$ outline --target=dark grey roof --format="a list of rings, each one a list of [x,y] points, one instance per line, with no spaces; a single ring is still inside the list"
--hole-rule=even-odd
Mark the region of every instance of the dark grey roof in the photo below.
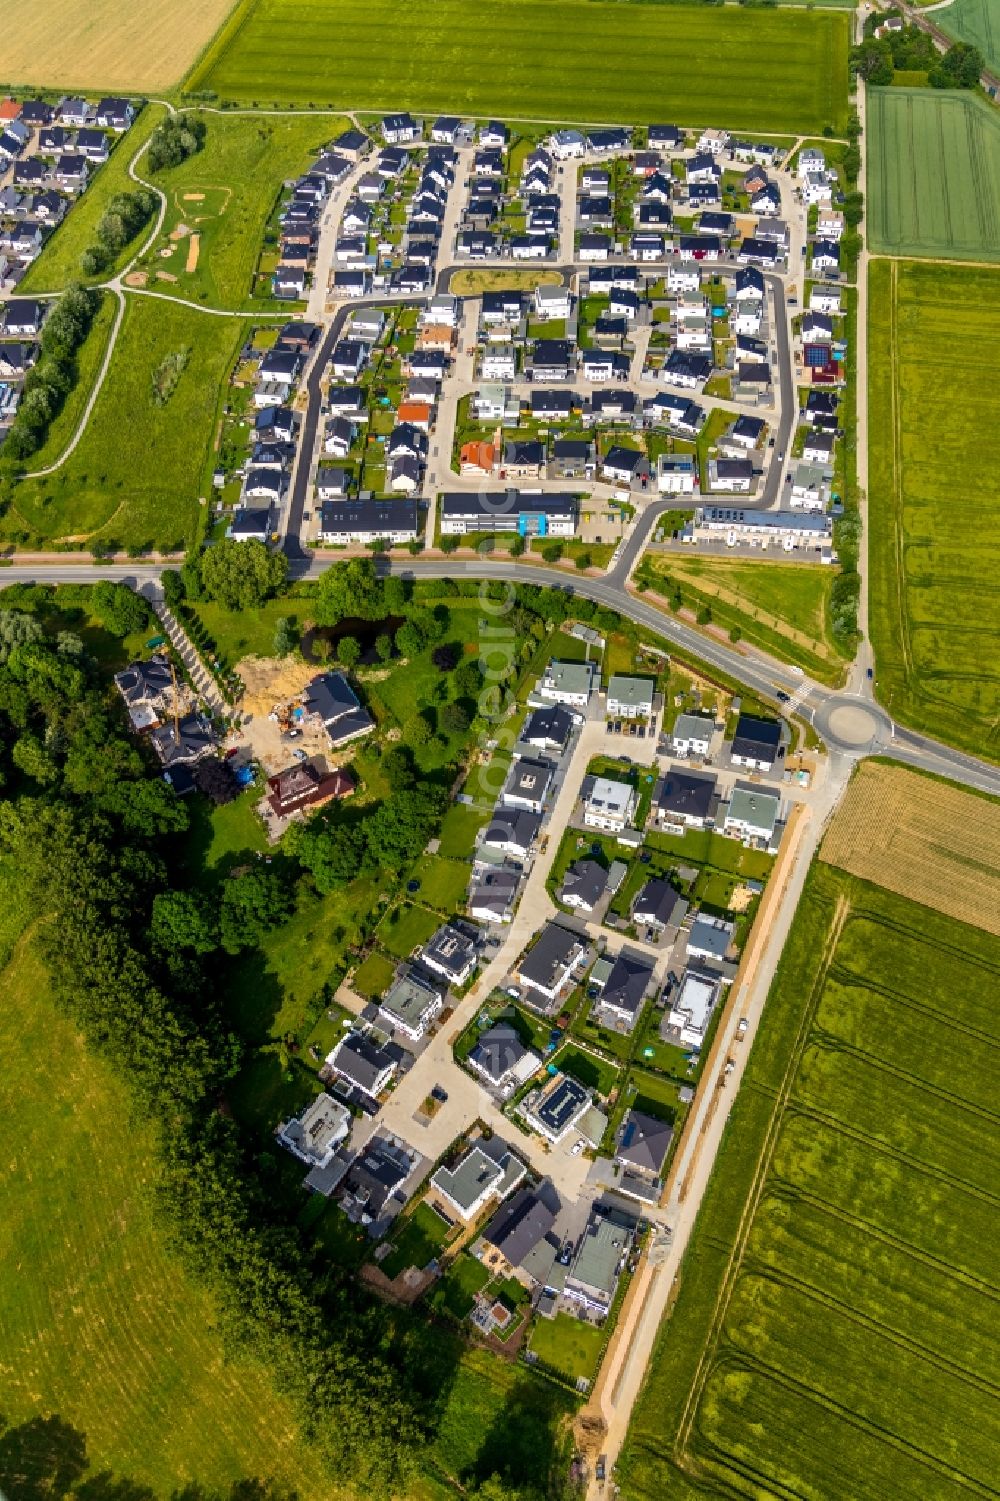
[[[172,676],[167,657],[157,655],[144,662],[134,662],[115,675],[115,682],[126,703],[131,705],[159,699],[161,695],[172,688]]]
[[[623,952],[616,957],[610,974],[602,992],[603,1003],[634,1014],[638,1013],[653,973],[653,966],[646,961],[631,957]]]
[[[396,1188],[405,1180],[412,1168],[412,1161],[402,1149],[383,1139],[375,1137],[371,1140],[364,1152],[352,1164],[347,1175],[347,1185],[355,1193],[367,1191],[369,1198],[369,1212],[378,1213]]]
[[[522,730],[521,739],[527,742],[539,740],[564,748],[572,732],[574,720],[570,713],[561,705],[552,706],[534,710],[529,716]]]
[[[498,807],[494,811],[484,832],[483,843],[496,844],[511,842],[516,843],[520,848],[527,849],[536,837],[541,826],[541,816],[526,810]]]
[[[664,777],[657,794],[657,806],[665,812],[703,818],[708,817],[716,789],[715,780],[709,776],[700,776],[671,769]],[[714,722],[706,716],[706,732],[710,732]]]
[[[629,1111],[624,1121],[616,1154],[618,1159],[655,1175],[659,1174],[673,1135],[673,1126],[634,1109]]]
[[[519,1191],[494,1215],[484,1232],[484,1239],[498,1249],[512,1265],[519,1265],[527,1254],[547,1235],[555,1220],[555,1214],[550,1206],[541,1199],[534,1190],[526,1188]]]
[[[541,1121],[556,1135],[560,1134],[580,1109],[591,1097],[589,1091],[574,1078],[568,1075],[563,1075],[544,1101],[536,1110],[537,1118]]]
[[[361,707],[356,695],[341,672],[330,672],[319,676],[309,684],[304,702],[307,709],[321,717],[329,735],[335,744],[373,726],[374,722],[365,709]]]
[[[470,1056],[475,1065],[495,1081],[499,1081],[519,1063],[528,1050],[523,1044],[517,1031],[510,1023],[500,1022],[482,1033]]]
[[[526,979],[535,981],[550,990],[557,976],[565,966],[581,941],[578,935],[557,923],[549,922],[542,930],[533,946],[520,965],[520,973]]]
[[[733,755],[751,756],[755,759],[774,761],[781,739],[781,727],[777,721],[765,719],[742,713],[737,723],[732,748]]]
[[[665,878],[653,877],[648,880],[633,903],[633,916],[637,922],[652,923],[664,927],[679,925],[688,904],[676,889]]]
[[[150,739],[162,764],[167,767],[177,762],[196,760],[216,747],[216,737],[207,719],[196,712],[181,717],[176,727],[172,721],[152,731]]]
[[[459,976],[477,953],[477,946],[474,936],[450,923],[442,925],[423,948],[420,957],[431,960],[453,978]]]
[[[565,874],[560,895],[564,902],[570,897],[578,899],[588,908],[593,908],[604,894],[607,883],[607,871],[594,860],[582,860],[570,867]]]
[[[378,1047],[367,1037],[359,1033],[353,1033],[343,1041],[337,1051],[336,1060],[333,1067],[347,1079],[369,1093],[386,1067],[396,1061],[395,1055],[387,1049]]]

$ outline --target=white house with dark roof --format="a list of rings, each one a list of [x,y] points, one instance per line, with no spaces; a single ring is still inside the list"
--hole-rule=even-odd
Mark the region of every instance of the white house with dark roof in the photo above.
[[[637,803],[636,791],[629,783],[605,777],[597,776],[584,794],[584,822],[585,826],[618,833],[631,823],[635,814]]]
[[[501,793],[501,802],[505,808],[521,809],[538,814],[542,813],[553,778],[555,769],[550,762],[540,758],[523,757],[513,762]]]

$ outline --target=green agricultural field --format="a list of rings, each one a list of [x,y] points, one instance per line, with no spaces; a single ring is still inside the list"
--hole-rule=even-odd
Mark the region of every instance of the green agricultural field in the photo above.
[[[869,453],[870,629],[878,663],[877,696],[898,720],[980,755],[1000,756],[1000,551],[997,528],[1000,510],[994,476],[1000,463],[1000,397],[994,377],[995,355],[1000,343],[1000,271],[877,261],[870,269],[869,328],[870,369],[869,429],[881,437]]]
[[[967,92],[939,92],[934,89],[873,89],[869,95],[868,128],[868,236],[871,251],[895,255],[1000,261],[1000,119],[993,108]]]
[[[210,89],[222,98],[245,102],[310,104],[377,111],[399,108],[572,121],[594,117],[642,124],[667,112],[687,124],[708,123],[761,131],[820,131],[827,123],[840,132],[846,123],[848,16],[831,12],[712,10],[691,6],[634,6],[597,0],[582,6],[571,0],[496,0],[473,9],[458,0],[421,0],[404,8],[395,0],[303,0],[292,8],[283,0],[244,0],[185,84],[189,91]],[[511,47],[490,46],[488,67],[482,64],[484,39],[510,38]],[[595,92],[595,59],[600,59],[600,90]]]
[[[990,1493],[1000,1430],[996,1394],[1000,1359],[993,1333],[997,1292],[995,1233],[1000,1131],[993,1086],[1000,1031],[995,1010],[982,1003],[1000,981],[1000,940],[818,863],[812,869],[681,1275],[680,1296],[661,1333],[619,1468],[623,1498],[795,1495],[912,1501]]]
[[[95,242],[97,225],[111,198],[121,192],[138,191],[139,185],[130,179],[128,167],[166,113],[165,106],[150,103],[141,113],[132,128],[121,137],[106,163],[98,169],[86,190],[54,232],[20,284],[21,291],[28,293],[63,290],[73,282],[103,280],[115,274],[137,251],[152,228],[152,221],[97,278],[84,278],[80,264],[81,255]]]
[[[69,459],[50,477],[5,482],[0,488],[5,505],[0,527],[2,537],[48,546],[61,542],[81,543],[97,537],[130,547],[175,549],[192,541],[198,528],[200,496],[207,495],[213,437],[226,374],[242,332],[235,320],[209,316],[160,299],[132,296],[108,373],[81,441]],[[153,376],[166,357],[186,350],[190,355],[171,398],[157,406],[152,395]]]
[[[204,148],[182,164],[150,178],[168,197],[162,232],[141,265],[153,277],[160,268],[178,279],[159,283],[161,290],[226,310],[262,306],[274,311],[276,306],[268,296],[251,298],[254,275],[268,222],[284,181],[301,173],[344,123],[336,119],[295,116],[230,116],[209,113]],[[187,235],[170,238],[183,225],[200,237],[195,269],[186,271],[191,242]]]
[[[670,596],[679,587],[683,604],[690,608],[710,607],[714,624],[739,629],[744,640],[777,658],[796,663],[818,680],[834,684],[844,681],[845,656],[830,628],[830,598],[836,570],[820,565],[661,554],[647,558],[643,575],[653,581],[651,587]]]
[[[955,40],[968,43],[979,48],[988,66],[995,72],[1000,70],[1000,11],[995,0],[954,0],[944,8],[936,9],[932,18],[935,24]]]

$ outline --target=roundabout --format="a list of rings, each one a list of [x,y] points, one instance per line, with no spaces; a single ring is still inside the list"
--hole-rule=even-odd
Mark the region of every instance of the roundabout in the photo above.
[[[879,749],[892,739],[892,723],[888,715],[872,702],[853,695],[842,695],[829,698],[816,713],[814,722],[816,730],[831,747],[850,753],[865,754]]]

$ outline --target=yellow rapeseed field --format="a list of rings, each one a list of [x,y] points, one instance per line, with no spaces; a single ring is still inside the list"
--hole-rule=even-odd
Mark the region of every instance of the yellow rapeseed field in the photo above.
[[[900,767],[867,760],[861,765],[824,839],[820,854],[824,861],[946,915],[1000,936],[1000,804]]]
[[[79,0],[8,0],[3,9],[3,35],[0,66],[5,83],[85,90],[153,91],[168,88],[181,80],[232,8],[234,0],[149,0]]]

